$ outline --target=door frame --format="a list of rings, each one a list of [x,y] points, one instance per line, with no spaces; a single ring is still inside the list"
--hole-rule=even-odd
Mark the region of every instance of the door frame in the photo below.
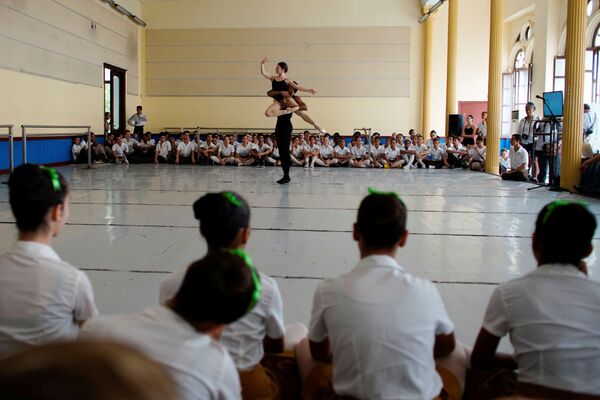
[[[125,92],[126,88],[126,74],[127,70],[104,62],[103,69],[103,78],[104,76],[105,69],[110,69],[110,102],[111,124],[111,134],[123,134],[126,129],[126,94]],[[118,123],[119,129],[115,129],[114,110],[114,79],[116,75],[119,79],[119,92],[120,96],[119,107],[119,119]],[[106,84],[104,77],[103,79],[104,84]]]

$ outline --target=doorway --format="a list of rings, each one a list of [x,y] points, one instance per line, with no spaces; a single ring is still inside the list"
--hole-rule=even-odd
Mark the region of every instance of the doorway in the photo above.
[[[115,134],[123,134],[126,129],[125,100],[126,99],[125,88],[126,70],[114,66],[109,64],[104,64],[104,114],[109,116],[109,122],[105,119],[105,125],[104,130],[105,136],[109,133]]]

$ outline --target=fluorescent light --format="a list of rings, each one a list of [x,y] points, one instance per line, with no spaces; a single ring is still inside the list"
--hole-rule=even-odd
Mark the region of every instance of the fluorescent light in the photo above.
[[[430,8],[429,13],[433,13],[434,12],[443,4],[445,0],[440,0]]]
[[[145,22],[138,17],[134,15],[128,10],[113,0],[101,0],[103,1],[112,7],[120,13],[131,19],[132,21],[141,26],[146,27],[147,25]]]
[[[138,17],[134,15],[134,16],[131,17],[133,21],[140,25],[144,27],[148,25],[142,20]]]
[[[420,24],[426,21],[428,18],[430,14],[428,13],[423,14],[418,20],[419,25]]]

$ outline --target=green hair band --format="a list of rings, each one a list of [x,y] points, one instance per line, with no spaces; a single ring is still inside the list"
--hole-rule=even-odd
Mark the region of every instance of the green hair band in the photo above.
[[[542,220],[542,224],[546,224],[549,218],[558,208],[569,205],[574,204],[581,205],[579,206],[587,207],[588,203],[581,201],[572,202],[572,201],[562,199],[558,199],[547,205],[547,209]]]
[[[241,249],[233,249],[228,251],[236,255],[243,259],[245,263],[251,271],[252,275],[252,279],[254,288],[253,291],[251,301],[246,312],[250,312],[256,305],[260,300],[262,292],[262,284],[258,273],[255,267],[249,254],[245,250]]]
[[[241,207],[242,205],[241,201],[231,192],[223,192],[222,195],[230,201],[233,205],[237,207]]]
[[[58,192],[61,191],[61,187],[59,175],[57,171],[53,168],[48,167],[44,166],[38,166],[41,170],[47,172],[50,178],[54,192]]]
[[[393,192],[384,192],[374,188],[370,187],[369,186],[368,191],[369,195],[373,195],[390,196],[394,197],[402,203],[404,203],[400,196],[397,193]]]

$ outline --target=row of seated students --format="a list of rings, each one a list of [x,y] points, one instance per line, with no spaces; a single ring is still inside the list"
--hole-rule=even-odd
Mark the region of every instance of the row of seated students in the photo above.
[[[496,287],[490,299],[479,335],[472,349],[456,340],[454,325],[435,284],[407,272],[395,259],[408,240],[406,206],[398,194],[371,189],[359,206],[352,233],[361,257],[354,269],[340,276],[324,279],[315,291],[308,331],[302,324],[285,325],[282,298],[276,280],[257,270],[245,249],[251,237],[249,204],[234,192],[207,193],[193,204],[193,211],[209,250],[206,255],[188,267],[167,276],[161,284],[159,302],[144,311],[128,315],[98,317],[91,283],[85,273],[61,260],[51,246],[52,239],[61,234],[69,212],[69,192],[66,180],[54,169],[27,164],[16,168],[9,178],[9,199],[18,230],[18,241],[0,260],[0,360],[0,398],[18,399],[86,398],[51,396],[47,391],[62,382],[52,366],[63,370],[72,353],[56,355],[56,347],[46,350],[45,343],[84,340],[90,348],[95,341],[129,346],[159,364],[173,382],[178,399],[428,399],[493,398],[476,392],[494,387],[496,395],[518,394],[527,398],[600,399],[600,283],[589,278],[584,259],[591,254],[596,218],[583,204],[557,200],[542,208],[535,223],[532,246],[538,265],[534,271]],[[69,371],[81,371],[62,383],[78,387],[97,354],[88,358],[80,347]],[[512,379],[499,386],[484,379],[464,393],[467,368],[492,378],[504,371]],[[509,334],[515,352],[511,355],[496,352],[501,338]],[[44,392],[43,398],[24,395],[35,390]],[[40,363],[36,351],[29,346],[40,346]]]
[[[349,145],[339,135],[332,138],[327,133],[323,136],[310,135],[308,131],[301,135],[293,137],[290,149],[292,165],[308,168],[338,166],[364,168],[368,167],[381,168],[449,168],[462,167],[483,172],[486,155],[486,150],[482,136],[464,146],[461,142],[461,137],[450,137],[447,144],[441,144],[434,130],[430,134],[430,138],[425,141],[422,135],[416,135],[412,129],[408,137],[394,134],[388,139],[383,141],[379,133],[373,134],[369,147],[364,141],[360,133],[356,132]],[[280,150],[273,135],[242,135],[239,142],[234,134],[221,136],[209,134],[202,140],[199,134],[191,134],[187,131],[178,139],[165,133],[161,135],[157,144],[147,132],[141,142],[132,137],[130,132],[126,131],[123,137],[119,136],[115,139],[109,134],[104,145],[97,144],[92,140],[92,153],[95,161],[101,162],[112,161],[117,163],[142,162],[151,163],[200,164],[250,166],[280,165]],[[87,145],[76,137],[72,147],[73,159],[78,162],[87,162]]]

